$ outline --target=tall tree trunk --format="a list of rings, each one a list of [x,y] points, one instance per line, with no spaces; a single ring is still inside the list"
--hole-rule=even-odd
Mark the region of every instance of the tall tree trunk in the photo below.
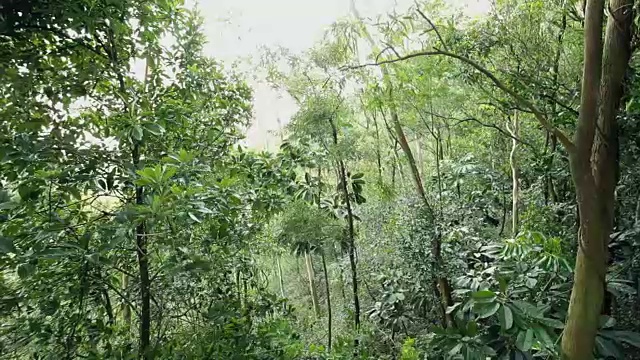
[[[320,310],[318,302],[318,297],[316,289],[315,280],[315,273],[313,269],[313,264],[311,255],[309,252],[305,252],[304,256],[308,280],[308,283],[314,311],[315,314],[318,318],[320,315]]]
[[[389,109],[391,116],[391,120],[396,139],[400,145],[407,159],[411,172],[416,191],[435,223],[435,213],[428,200],[426,195],[421,177],[412,151],[410,147],[403,129],[398,117],[398,113],[393,95],[393,85],[386,65],[382,65],[381,69],[383,76],[383,80],[389,91]],[[441,302],[446,309],[447,304],[453,304],[449,283],[448,279],[436,271],[435,277],[439,290],[436,296],[441,298]],[[433,237],[431,246],[434,264],[438,269],[442,269],[441,244],[441,240],[439,234]],[[450,314],[443,312],[443,326],[448,326],[454,324]],[[365,36],[372,48],[376,49],[376,44],[369,33],[365,31]],[[361,19],[355,5],[354,0],[351,0],[351,10],[357,19]]]
[[[407,159],[412,176],[415,188],[422,201],[431,213],[433,212],[427,199],[420,174],[414,157],[401,125],[396,111],[392,110],[391,113],[391,117],[397,140]]]
[[[139,352],[139,357],[146,360],[152,358],[150,351],[150,334],[151,328],[150,297],[150,284],[146,228],[146,223],[143,219],[136,227],[136,250],[139,270],[140,284],[140,296],[141,308],[140,317],[139,340],[140,345]],[[142,186],[136,187],[136,205],[144,205],[144,191]],[[140,159],[140,144],[134,145],[133,162],[137,169]]]
[[[552,83],[554,87],[551,102],[551,113],[555,118],[558,106],[556,98],[560,85],[558,82],[560,63],[567,24],[567,13],[565,9],[562,16],[561,23],[557,38],[557,48],[554,57]],[[554,203],[558,201],[551,171],[554,165],[555,153],[557,149],[557,136],[550,131],[546,134],[550,144],[550,150],[545,171],[545,199]]]
[[[512,174],[512,236],[515,237],[518,231],[518,225],[519,215],[518,210],[519,188],[519,176],[516,155],[518,144],[517,140],[519,131],[519,119],[518,112],[516,112],[512,120],[512,124],[506,127],[512,137],[512,147],[510,155],[510,163]]]
[[[140,284],[140,299],[141,305],[139,339],[140,344],[139,353],[139,358],[147,360],[153,358],[150,347],[151,319],[150,299],[151,297],[151,286],[149,272],[149,267],[147,243],[147,226],[146,221],[142,220],[136,227],[136,250],[139,270]],[[153,60],[150,56],[146,58],[144,83],[146,91],[154,64]],[[141,154],[141,143],[136,141],[132,155],[132,161],[136,169],[139,169]],[[144,189],[141,185],[135,188],[135,197],[136,205],[140,206],[144,204]]]
[[[331,352],[332,342],[332,311],[331,304],[330,289],[329,274],[328,274],[324,250],[321,250],[321,257],[324,275],[325,279],[326,301],[328,318],[327,331],[328,338],[327,341],[327,348],[329,353]]]
[[[354,218],[349,191],[348,190],[348,180],[344,161],[340,158],[336,159],[336,160],[340,182],[340,186],[345,202],[347,213],[348,249],[347,249],[351,272],[352,284],[352,291],[354,306],[354,327],[357,333],[360,327],[360,306],[358,290],[355,236]],[[338,132],[333,117],[329,117],[329,122],[332,132],[333,142],[336,147],[338,144]],[[354,340],[354,344],[356,348],[359,342],[356,336]]]
[[[629,0],[612,0],[609,5],[611,14],[608,19],[603,52],[601,36],[604,0],[589,0],[586,4],[585,29],[585,51],[580,113],[575,139],[576,149],[570,154],[570,163],[575,186],[580,217],[579,244],[572,293],[562,343],[562,353],[568,360],[591,359],[604,296],[608,254],[608,243],[613,224],[614,191],[617,178],[617,144],[616,117],[623,91],[622,86],[630,55],[630,31],[633,1]]]
[[[352,282],[352,292],[354,304],[354,323],[356,331],[358,331],[360,326],[360,307],[358,291],[357,268],[356,259],[355,236],[355,232],[353,214],[350,197],[347,185],[347,177],[343,160],[338,160],[339,165],[343,196],[344,196],[347,209],[347,219],[349,243],[348,250],[348,254],[351,272]]]

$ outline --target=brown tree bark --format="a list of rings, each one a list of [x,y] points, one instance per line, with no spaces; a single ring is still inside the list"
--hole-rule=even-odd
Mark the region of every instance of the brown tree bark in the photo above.
[[[614,191],[617,178],[617,126],[616,117],[623,91],[623,82],[630,55],[630,31],[633,1],[629,0],[612,0],[609,5],[610,13],[608,20],[603,51],[601,35],[604,0],[591,0],[586,2],[585,31],[585,57],[580,115],[575,137],[576,151],[569,157],[575,185],[580,217],[579,244],[572,293],[562,343],[563,356],[569,360],[591,359],[604,297],[608,255],[608,244],[613,224]]]
[[[617,149],[616,116],[623,91],[623,82],[630,55],[630,32],[633,4],[633,0],[611,0],[608,7],[610,15],[607,22],[604,52],[602,42],[602,29],[604,6],[604,0],[585,0],[584,38],[584,63],[582,83],[580,112],[573,141],[553,125],[534,104],[503,83],[490,71],[471,59],[445,50],[420,51],[393,59],[352,67],[379,66],[425,56],[445,56],[457,59],[474,68],[486,76],[500,89],[508,94],[522,106],[530,110],[541,125],[554,136],[567,149],[577,199],[579,218],[578,248],[572,293],[561,346],[563,357],[572,360],[591,359],[604,295],[607,264],[607,248],[613,222],[614,193],[617,170]]]

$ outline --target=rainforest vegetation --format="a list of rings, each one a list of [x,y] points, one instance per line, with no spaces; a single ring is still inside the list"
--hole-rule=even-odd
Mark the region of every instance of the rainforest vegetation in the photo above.
[[[270,85],[294,98],[298,109],[278,133],[279,147],[263,151],[246,147],[243,139],[252,120],[252,90],[235,67],[204,55],[203,21],[196,7],[174,0],[5,0],[0,2],[0,359],[568,359],[640,359],[640,119],[639,4],[632,0],[493,0],[487,14],[471,18],[448,1],[419,0],[409,8],[372,19],[361,16],[356,2],[351,2],[351,15],[335,22],[317,44],[303,53],[267,47],[253,65]]]

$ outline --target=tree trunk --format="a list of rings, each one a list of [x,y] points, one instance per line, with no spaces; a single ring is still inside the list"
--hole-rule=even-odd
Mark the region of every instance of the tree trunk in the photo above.
[[[324,251],[322,251],[321,254],[322,263],[325,280],[326,299],[328,319],[327,330],[328,335],[327,344],[327,348],[329,353],[331,352],[332,342],[332,313],[330,293],[330,287],[329,278]]]
[[[131,309],[129,306],[128,302],[123,299],[121,306],[122,313],[123,319],[126,325],[129,326],[131,325]],[[123,273],[121,277],[122,281],[122,290],[123,294],[127,294],[129,285],[129,277],[128,275]]]
[[[601,36],[604,0],[589,0],[586,5],[585,28],[585,56],[580,113],[575,139],[576,149],[569,155],[580,217],[579,243],[573,287],[562,343],[563,357],[572,360],[591,359],[604,296],[608,253],[608,243],[613,224],[614,191],[617,178],[617,144],[616,117],[623,91],[622,86],[630,55],[631,0],[612,0],[609,5],[611,15],[608,19],[603,52]]]
[[[560,86],[558,83],[560,60],[562,53],[564,38],[567,26],[567,14],[565,10],[562,16],[561,23],[557,38],[557,48],[554,56],[553,69],[553,78],[552,83],[554,87],[551,102],[551,114],[556,117],[557,105],[556,97]],[[550,143],[550,150],[545,173],[545,199],[554,203],[558,201],[554,185],[553,178],[550,173],[553,168],[556,150],[557,150],[557,136],[551,132],[547,132],[547,138]]]
[[[376,158],[378,174],[378,179],[379,185],[383,185],[382,166],[381,154],[380,143],[379,131],[378,127],[377,118],[374,113],[373,121],[375,130],[376,142]]]
[[[360,325],[360,305],[358,293],[357,267],[356,260],[355,232],[354,223],[354,218],[349,191],[348,190],[347,176],[344,162],[340,157],[336,161],[338,169],[338,173],[340,181],[340,187],[343,194],[347,212],[348,247],[347,251],[351,270],[352,284],[352,291],[354,306],[354,326],[356,333],[359,331]],[[333,117],[328,118],[331,129],[334,145],[338,146],[338,132]],[[354,340],[354,346],[357,347],[359,342],[356,336]]]
[[[279,254],[276,258],[278,275],[280,288],[281,295],[282,299],[286,297],[284,285],[283,275],[280,257],[280,255]]]
[[[518,112],[516,112],[513,118],[511,126],[507,126],[507,129],[512,137],[512,147],[510,155],[510,164],[512,172],[512,235],[515,239],[518,231],[518,224],[519,216],[518,209],[519,187],[519,175],[516,156],[518,141],[517,141],[519,130],[519,119]]]
[[[320,310],[318,302],[318,297],[316,289],[315,280],[315,274],[313,268],[312,258],[309,252],[305,252],[304,256],[308,280],[308,283],[314,311],[315,314],[318,318],[320,315]]]
[[[347,184],[346,172],[343,161],[339,159],[339,164],[342,186],[343,196],[344,194],[347,210],[347,220],[349,241],[348,254],[351,271],[352,281],[352,292],[354,304],[354,325],[357,333],[360,326],[360,306],[358,292],[357,267],[356,261],[355,234],[353,215]],[[355,342],[356,346],[358,342],[356,338]]]
[[[140,345],[139,352],[139,357],[146,360],[152,358],[150,351],[150,332],[151,324],[150,301],[150,284],[146,229],[146,224],[143,219],[136,227],[136,250],[138,262],[140,282],[140,293],[141,309],[140,318],[139,341]],[[144,204],[144,193],[142,187],[136,187],[136,204],[140,205]],[[140,157],[138,143],[134,147],[133,161],[137,168]]]

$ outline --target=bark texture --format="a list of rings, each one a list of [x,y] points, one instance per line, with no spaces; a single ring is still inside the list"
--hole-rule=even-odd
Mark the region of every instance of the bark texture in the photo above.
[[[630,56],[630,31],[633,1],[627,0],[612,0],[609,4],[610,10],[603,49],[601,36],[604,7],[604,0],[591,0],[586,2],[585,31],[585,58],[581,98],[581,107],[575,139],[576,149],[569,157],[575,186],[580,219],[579,242],[573,288],[562,343],[563,357],[572,360],[592,359],[599,318],[603,304],[608,255],[608,244],[613,225],[614,192],[617,179],[618,164],[617,159],[618,150],[616,118],[623,92],[623,83]]]

